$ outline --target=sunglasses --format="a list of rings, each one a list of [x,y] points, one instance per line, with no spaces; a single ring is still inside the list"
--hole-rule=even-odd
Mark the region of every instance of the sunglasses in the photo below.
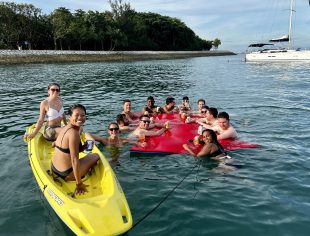
[[[142,122],[150,124],[149,123],[151,122],[148,120],[141,120]]]
[[[53,92],[56,92],[54,91],[59,92],[60,92],[60,89],[51,88],[50,90]]]
[[[201,111],[201,113],[208,113],[206,112],[208,111],[205,110]]]
[[[110,131],[118,131],[120,129],[118,128],[109,128]]]

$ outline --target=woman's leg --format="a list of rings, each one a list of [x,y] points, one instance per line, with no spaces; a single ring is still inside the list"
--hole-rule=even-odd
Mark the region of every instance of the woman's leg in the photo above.
[[[97,161],[100,159],[99,154],[95,153],[93,154],[89,154],[84,157],[81,159],[79,159],[80,163],[80,173],[81,177],[85,176],[88,173],[89,169],[95,165],[96,165]],[[67,181],[74,181],[75,179],[73,171],[64,179]]]

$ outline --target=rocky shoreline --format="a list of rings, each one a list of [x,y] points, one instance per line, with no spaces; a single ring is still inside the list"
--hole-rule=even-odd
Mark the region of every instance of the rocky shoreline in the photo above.
[[[51,63],[74,62],[97,62],[124,61],[137,60],[170,59],[177,59],[195,57],[222,56],[233,55],[237,55],[230,51],[223,50],[205,51],[77,51],[55,50],[0,50],[0,64],[13,64],[36,63]]]

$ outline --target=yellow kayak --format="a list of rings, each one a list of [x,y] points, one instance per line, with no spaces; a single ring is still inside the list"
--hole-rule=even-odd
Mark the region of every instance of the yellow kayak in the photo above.
[[[128,231],[132,226],[132,216],[127,201],[120,185],[111,167],[99,149],[94,145],[92,152],[100,154],[100,159],[97,164],[82,180],[87,186],[87,192],[83,195],[74,195],[75,186],[75,181],[66,182],[51,172],[51,160],[54,150],[51,145],[52,143],[46,140],[40,131],[28,144],[29,161],[34,175],[46,199],[57,214],[68,227],[77,235],[117,235]],[[34,125],[27,128],[27,133],[31,133],[34,129]],[[87,154],[80,153],[80,159]],[[82,134],[81,138],[84,143],[84,137]]]

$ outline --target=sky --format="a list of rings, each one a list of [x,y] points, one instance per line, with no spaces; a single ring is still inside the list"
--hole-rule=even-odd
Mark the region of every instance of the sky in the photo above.
[[[244,52],[250,43],[267,42],[269,39],[279,37],[288,34],[290,7],[290,0],[190,0],[122,0],[130,4],[131,8],[138,12],[151,12],[180,19],[200,37],[207,40],[220,39],[222,43],[218,48],[222,50],[229,50],[235,52]],[[36,7],[41,9],[43,13],[48,14],[59,7],[64,7],[73,12],[78,9],[86,11],[90,10],[102,12],[111,9],[107,0],[54,0],[50,1],[34,0],[17,0],[16,3],[25,3],[32,4]],[[310,48],[310,8],[308,0],[296,0],[296,10],[294,15],[293,32],[292,40],[294,47]]]

